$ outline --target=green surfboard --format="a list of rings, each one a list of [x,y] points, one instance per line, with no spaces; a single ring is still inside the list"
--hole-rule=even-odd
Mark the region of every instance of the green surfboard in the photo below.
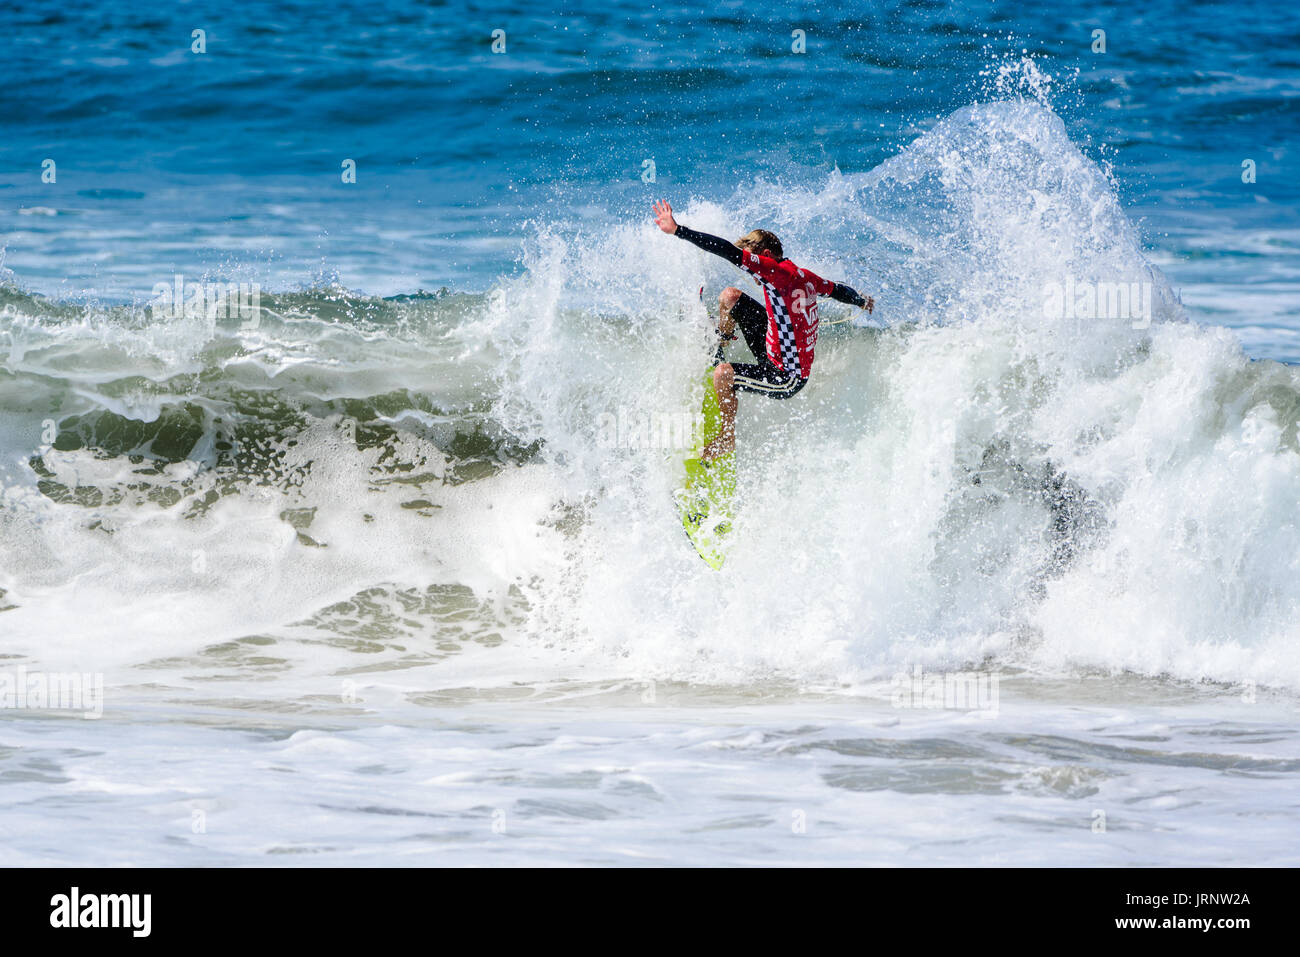
[[[700,457],[702,450],[721,433],[721,419],[717,396],[710,369],[703,378],[702,426],[696,443],[684,462],[685,483],[675,494],[676,506],[687,536],[705,562],[716,570],[722,568],[725,558],[725,547],[733,519],[733,503],[736,487],[735,452],[705,462]]]

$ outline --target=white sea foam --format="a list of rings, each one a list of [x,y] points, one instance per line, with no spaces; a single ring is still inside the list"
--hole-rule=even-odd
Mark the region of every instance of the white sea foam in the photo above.
[[[778,674],[798,680],[846,680],[885,673],[913,659],[959,666],[993,653],[1029,666],[1102,668],[1216,681],[1300,685],[1297,626],[1300,536],[1291,517],[1300,492],[1295,413],[1296,375],[1286,367],[1248,361],[1230,333],[1188,323],[1163,276],[1148,261],[1105,176],[1071,144],[1057,116],[1033,103],[1007,102],[962,109],[876,171],[797,191],[763,183],[728,203],[678,200],[680,221],[729,237],[757,223],[777,229],[795,261],[873,293],[876,275],[911,280],[912,298],[880,296],[889,332],[826,336],[811,385],[789,404],[741,397],[742,503],[730,561],[721,575],[705,574],[671,528],[672,463],[648,454],[616,454],[592,441],[591,422],[633,400],[650,410],[674,408],[698,367],[705,320],[689,294],[706,282],[711,296],[740,275],[647,225],[623,226],[593,240],[542,234],[530,252],[528,271],[496,300],[496,335],[509,344],[499,414],[512,428],[542,438],[574,501],[595,494],[563,580],[537,583],[535,631],[602,648],[648,673],[714,681]],[[1119,319],[1045,319],[1042,291],[1065,276],[1084,282],[1142,282],[1155,288],[1155,323],[1148,330]],[[605,309],[631,317],[615,337],[592,317]]]

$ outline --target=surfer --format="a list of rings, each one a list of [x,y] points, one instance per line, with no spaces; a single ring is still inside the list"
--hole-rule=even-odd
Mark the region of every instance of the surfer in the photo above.
[[[683,238],[706,251],[718,255],[749,273],[764,290],[765,306],[735,287],[724,289],[719,298],[720,321],[718,331],[724,341],[733,340],[737,324],[757,363],[730,363],[723,359],[720,346],[713,377],[721,420],[721,433],[704,448],[701,456],[705,461],[734,451],[737,392],[741,390],[780,399],[790,398],[803,388],[811,373],[818,330],[817,296],[822,295],[872,311],[875,302],[843,284],[830,282],[786,259],[779,238],[769,230],[755,229],[734,243],[681,225],[674,220],[671,205],[664,199],[654,205],[655,222],[663,232]]]

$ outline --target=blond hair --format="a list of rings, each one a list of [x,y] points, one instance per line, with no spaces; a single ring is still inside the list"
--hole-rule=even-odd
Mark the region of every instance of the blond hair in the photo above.
[[[735,245],[742,249],[756,254],[765,249],[769,250],[775,259],[780,260],[784,259],[781,241],[774,233],[764,229],[754,229],[736,241]]]

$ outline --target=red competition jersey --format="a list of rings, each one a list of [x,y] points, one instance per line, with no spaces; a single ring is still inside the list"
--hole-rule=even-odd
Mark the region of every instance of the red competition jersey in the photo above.
[[[763,288],[768,319],[766,347],[768,361],[787,371],[797,371],[801,378],[807,379],[811,372],[818,333],[817,295],[830,295],[835,285],[788,260],[778,260],[744,250],[740,267],[753,275]]]

